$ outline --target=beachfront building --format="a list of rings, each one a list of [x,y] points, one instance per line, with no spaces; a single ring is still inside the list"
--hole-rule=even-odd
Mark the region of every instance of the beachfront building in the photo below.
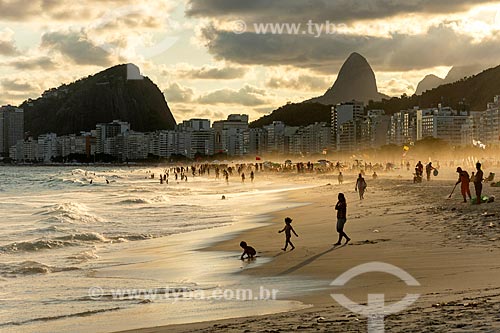
[[[97,124],[95,129],[96,145],[96,153],[98,154],[103,153],[115,156],[121,156],[123,151],[117,152],[117,141],[115,137],[126,132],[130,130],[130,124],[119,120],[115,120],[110,123],[105,123]]]
[[[331,146],[331,129],[326,122],[322,122],[299,128],[291,135],[290,140],[289,153],[293,155],[303,155],[322,154],[327,152]]]
[[[11,147],[17,144],[18,141],[24,139],[24,113],[23,109],[17,108],[9,105],[0,107],[0,156],[9,156],[10,150]]]
[[[352,102],[341,103],[332,108],[332,128],[333,149],[337,151],[348,152],[354,151],[360,148],[363,140],[362,132],[363,124],[365,121],[364,106],[363,102],[351,101]]]
[[[93,137],[91,133],[87,132],[81,132],[80,135],[73,134],[69,135],[62,136],[57,138],[58,144],[58,156],[65,157],[72,155],[85,155],[89,157],[95,154],[95,137]]]
[[[178,125],[173,140],[175,143],[175,152],[176,154],[185,156],[192,159],[198,156],[209,156],[214,155],[214,146],[215,148],[214,139],[215,141],[214,131],[210,126],[210,120],[206,119],[191,119]]]
[[[479,137],[476,139],[487,145],[493,145],[495,146],[500,145],[500,96],[495,96],[493,103],[488,103],[487,108],[481,115],[479,122]]]
[[[409,110],[404,110],[396,113],[391,116],[390,121],[389,129],[387,137],[390,144],[402,145],[405,144],[413,143],[423,138],[422,128],[424,127],[423,122],[423,115],[427,113],[420,109],[416,108]]]
[[[227,120],[215,121],[212,127],[214,131],[215,139],[215,153],[224,153],[230,156],[242,156],[248,154],[248,146],[245,146],[244,139],[244,134],[249,128],[249,116],[242,114],[233,114],[228,116]]]
[[[134,160],[140,160],[148,158],[148,139],[145,133],[133,131],[127,131],[124,133],[116,137],[123,141],[122,142],[123,149],[121,158],[125,161]]]
[[[391,116],[388,134],[388,142],[395,145],[410,144],[428,137],[434,137],[449,142],[450,144],[461,145],[463,139],[462,131],[463,127],[470,119],[470,113],[466,111],[457,111],[450,108],[439,105],[439,108],[423,109],[415,108],[411,110],[405,110],[398,112]]]
[[[37,139],[30,137],[25,140],[18,140],[16,144],[9,149],[9,157],[13,160],[20,162],[35,162],[39,161],[40,157],[40,151]]]
[[[368,148],[377,148],[387,144],[387,133],[389,129],[390,120],[390,116],[386,115],[384,110],[369,110],[365,119],[365,123],[362,129],[363,133],[362,135],[365,140],[364,146]]]
[[[38,159],[46,163],[53,161],[58,155],[58,145],[57,134],[53,133],[49,133],[38,136]]]
[[[249,155],[259,156],[266,152],[267,152],[268,134],[266,130],[262,128],[251,128],[244,132],[244,145]]]
[[[480,125],[481,119],[483,112],[477,111],[471,111],[468,118],[466,120],[461,129],[461,146],[469,146],[474,145],[474,142],[479,141],[480,135]]]

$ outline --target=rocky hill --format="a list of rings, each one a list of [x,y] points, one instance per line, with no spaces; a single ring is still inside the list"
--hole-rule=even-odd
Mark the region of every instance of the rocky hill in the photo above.
[[[352,53],[343,65],[334,84],[323,96],[312,99],[306,102],[322,103],[320,104],[332,105],[347,101],[356,100],[367,103],[371,100],[378,101],[389,97],[380,93],[379,94],[375,75],[368,61],[361,55],[357,53]]]
[[[52,132],[61,135],[93,130],[96,124],[110,122],[116,119],[130,122],[132,130],[145,132],[164,129],[174,129],[176,122],[161,91],[149,78],[145,77],[141,80],[127,80],[127,70],[133,69],[138,73],[139,69],[133,64],[115,66],[94,75],[79,80],[73,83],[61,86],[47,91],[38,99],[25,101],[21,106],[25,112],[25,130],[34,136],[45,133]]]

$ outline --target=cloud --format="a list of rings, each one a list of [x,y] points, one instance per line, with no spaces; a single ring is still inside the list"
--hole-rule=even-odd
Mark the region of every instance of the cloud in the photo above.
[[[224,0],[189,0],[188,4],[187,15],[198,17],[244,19],[249,22],[306,22],[310,20],[317,21],[346,22],[357,20],[388,18],[400,14],[430,13],[428,14],[461,12],[479,4],[494,3],[498,0],[389,0],[317,0],[313,1],[295,0],[258,0],[246,1]]]
[[[301,75],[293,77],[282,75],[284,76],[273,76],[269,78],[266,82],[266,86],[270,88],[277,89],[283,89],[303,91],[323,91],[327,89],[332,83],[327,78],[315,76],[307,75]]]
[[[127,9],[130,13],[131,9],[146,8],[155,13],[159,16],[171,11],[175,3],[170,1],[143,0],[139,6],[135,0],[88,0],[81,2],[70,0],[2,0],[0,3],[0,11],[3,21],[17,21],[21,22],[36,21],[47,23],[51,21],[67,21],[71,22],[80,21],[89,21],[101,18],[108,13],[116,12],[122,9]],[[123,15],[124,19],[120,22],[116,21],[109,23],[122,26],[135,25],[139,23],[148,25],[155,24],[151,17],[136,17]]]
[[[215,66],[203,66],[199,68],[192,67],[188,66],[184,66],[177,70],[177,75],[183,78],[190,79],[199,79],[222,80],[227,80],[238,79],[244,77],[248,70],[244,67],[236,66],[219,67]]]
[[[22,92],[29,92],[37,90],[39,87],[28,81],[19,79],[13,79],[5,78],[1,80],[0,81],[0,85],[3,89],[13,92],[11,91]]]
[[[34,58],[24,57],[18,58],[15,60],[8,62],[7,65],[19,70],[32,70],[39,69],[47,71],[48,70],[53,70],[57,68],[57,64],[48,56],[40,56],[38,57],[32,57]]]
[[[459,33],[449,25],[440,24],[419,35],[413,35],[393,33],[388,38],[341,34],[320,37],[291,35],[260,35],[253,33],[236,34],[225,30],[219,30],[212,25],[203,29],[203,35],[209,52],[218,60],[223,60],[246,65],[259,65],[270,66],[287,65],[311,69],[317,72],[328,73],[337,73],[340,67],[350,53],[355,51],[365,56],[375,69],[381,71],[402,71],[428,68],[438,66],[447,66],[468,63],[473,58],[475,62],[486,63],[497,63],[500,50],[500,33],[484,39],[479,43],[475,42],[473,36]]]
[[[168,102],[188,102],[192,101],[194,94],[193,90],[187,87],[183,87],[181,86],[177,83],[172,83],[164,90],[164,94]]]
[[[17,48],[13,39],[14,32],[10,29],[5,29],[1,31],[0,32],[0,55],[5,56],[14,56],[19,54],[19,50]]]
[[[93,41],[89,39],[86,33],[83,31],[64,31],[49,32],[42,35],[41,47],[49,50],[58,52],[76,64],[81,65],[87,65],[110,66],[113,62],[111,58],[111,55],[102,48],[96,45]]]
[[[238,90],[228,89],[223,89],[214,91],[204,95],[198,98],[196,102],[203,104],[213,104],[211,105],[224,104],[238,105],[249,106],[257,106],[262,105],[267,103],[266,99],[264,98],[266,94],[264,90],[254,87],[247,85],[242,88]]]

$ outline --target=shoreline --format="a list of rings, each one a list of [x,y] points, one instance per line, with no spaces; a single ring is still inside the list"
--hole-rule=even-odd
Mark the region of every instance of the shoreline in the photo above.
[[[373,181],[376,185],[369,189],[364,202],[357,202],[350,185],[321,185],[302,191],[287,192],[287,202],[312,202],[305,206],[274,212],[268,224],[246,232],[244,239],[266,257],[275,253],[272,261],[261,266],[244,270],[241,274],[259,277],[268,276],[313,277],[319,279],[333,279],[357,263],[381,259],[400,266],[421,282],[422,287],[418,289],[422,296],[416,307],[428,308],[438,299],[455,300],[466,294],[469,298],[476,298],[491,288],[493,295],[500,286],[489,279],[492,269],[498,269],[492,256],[483,257],[483,248],[487,247],[489,252],[498,252],[498,242],[474,245],[466,252],[463,247],[470,244],[466,236],[458,239],[468,244],[449,244],[442,239],[453,227],[440,225],[444,230],[428,236],[422,228],[413,228],[417,223],[404,215],[410,211],[427,225],[434,217],[429,215],[429,210],[433,213],[436,208],[429,202],[449,190],[442,179],[420,187],[414,186],[398,194],[400,186],[410,186],[408,181],[391,179],[384,183]],[[234,328],[240,325],[261,329],[278,325],[277,318],[296,324],[295,317],[309,316],[314,313],[342,318],[350,313],[331,300],[328,292],[311,291],[306,295],[292,299],[307,304],[313,304],[312,308],[289,313],[178,325],[148,328],[124,332],[204,332],[215,329]],[[366,300],[366,293],[377,289],[392,289],[387,298],[396,301],[404,294],[402,284],[392,279],[377,275],[375,279],[362,279],[344,290],[354,300]],[[354,242],[349,246],[331,250],[325,241],[329,238],[334,241],[336,237],[333,210],[338,189],[348,194],[348,223],[345,229]],[[290,215],[294,220],[293,225],[300,237],[292,239],[297,247],[295,251],[282,254],[279,249],[283,238],[277,239],[274,235],[284,217]],[[238,233],[233,238],[216,244],[202,251],[223,251],[236,248],[242,234]],[[455,201],[446,201],[447,208],[439,208],[445,211],[469,210],[471,214],[483,207],[461,206]],[[388,191],[395,191],[405,203],[403,207],[384,200]],[[422,204],[411,202],[419,197],[421,189],[426,187],[435,192],[432,198],[423,200]],[[474,281],[477,288],[468,288],[467,277]],[[475,262],[475,272],[466,268],[469,262]],[[378,211],[378,216],[367,215],[365,210]],[[251,324],[266,318],[268,325]],[[402,217],[402,222],[393,221],[391,216]],[[315,221],[304,223],[312,214]],[[411,239],[413,243],[403,242],[405,237]],[[316,237],[314,230],[324,231]],[[360,322],[364,322],[362,317],[354,316]],[[319,327],[312,325],[311,332]],[[375,196],[378,202],[371,203]],[[309,246],[316,243],[325,243],[320,245]],[[431,246],[426,249],[427,241]],[[338,259],[342,254],[347,257]],[[273,246],[266,246],[270,241]],[[401,239],[394,238],[395,234]]]

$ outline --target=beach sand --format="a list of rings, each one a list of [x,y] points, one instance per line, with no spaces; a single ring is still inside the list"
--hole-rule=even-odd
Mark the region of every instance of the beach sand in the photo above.
[[[292,299],[313,306],[305,310],[261,316],[173,326],[146,328],[128,332],[295,332],[366,332],[367,318],[353,313],[339,305],[329,294],[333,293],[344,294],[355,302],[366,304],[368,294],[384,294],[386,303],[398,302],[407,294],[421,294],[420,298],[408,309],[385,317],[386,332],[500,332],[500,227],[499,223],[500,207],[497,203],[478,205],[463,204],[459,190],[451,199],[447,199],[455,180],[451,173],[449,179],[414,184],[407,180],[393,178],[368,181],[368,190],[362,202],[354,191],[354,175],[349,183],[337,186],[335,176],[316,177],[315,182],[324,185],[288,193],[290,203],[308,203],[303,206],[277,212],[272,216],[270,225],[248,231],[234,239],[222,242],[204,251],[239,251],[238,244],[243,239],[258,250],[260,256],[273,258],[270,263],[257,266],[242,266],[241,275],[262,277],[283,276],[331,281],[357,265],[373,262],[392,264],[408,272],[421,284],[417,287],[409,287],[397,277],[384,273],[366,273],[351,280],[343,287],[333,287],[326,285],[324,290],[315,290]],[[339,192],[345,192],[348,205],[348,220],[345,231],[353,239],[348,246],[333,247],[338,237],[335,229],[336,215],[334,208]],[[297,249],[284,253],[281,249],[284,244],[284,234],[278,234],[287,215],[293,218],[292,224],[299,236],[291,238]],[[500,189],[485,185],[483,192],[500,198]]]

